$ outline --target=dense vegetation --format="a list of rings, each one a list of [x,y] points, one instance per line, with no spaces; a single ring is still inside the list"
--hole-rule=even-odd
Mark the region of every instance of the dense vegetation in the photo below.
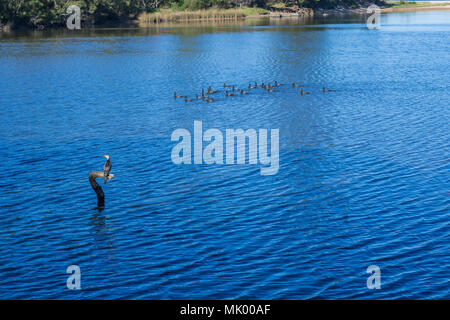
[[[105,21],[118,20],[124,18],[129,18],[135,16],[140,12],[153,9],[159,5],[160,0],[0,0],[0,23],[10,23],[14,25],[41,26],[64,25],[68,15],[65,10],[71,5],[76,5],[80,7],[82,14],[82,20],[90,22],[101,23]]]
[[[100,24],[106,22],[132,19],[136,18],[138,14],[145,12],[150,12],[162,7],[171,8],[174,10],[193,10],[213,8],[231,8],[243,6],[250,7],[269,8],[273,3],[281,1],[267,0],[0,0],[0,24],[10,24],[16,26],[42,27],[64,25],[68,16],[66,12],[67,8],[71,5],[76,5],[80,7],[82,15],[82,20],[84,24]],[[280,0],[287,6],[300,6],[312,8],[331,8],[339,6],[348,7],[354,6],[363,1],[359,0]]]

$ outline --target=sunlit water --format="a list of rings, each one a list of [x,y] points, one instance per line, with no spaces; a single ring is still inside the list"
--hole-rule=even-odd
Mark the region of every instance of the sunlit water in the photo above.
[[[449,298],[450,245],[449,241],[450,173],[449,154],[450,10],[382,15],[380,30],[367,30],[363,17],[352,17],[315,20],[247,21],[232,27],[228,24],[67,32],[62,31],[6,34],[0,35],[0,299],[48,298],[53,299],[192,299],[196,298],[283,299]],[[194,120],[202,120],[204,129],[280,128],[280,167],[277,175],[262,176],[259,165],[174,165],[171,160],[171,133],[178,128],[193,129]],[[311,94],[301,97],[298,90],[285,85],[271,94],[258,89],[251,95],[225,98],[223,91],[215,94],[215,103],[191,102],[173,99],[173,91],[191,96],[208,86],[221,90],[224,82],[246,87],[249,81],[266,82],[276,80],[282,83],[301,82]],[[115,178],[105,186],[106,209],[96,209],[96,197],[88,182],[88,171],[102,169],[104,153],[111,156]],[[66,289],[66,267],[74,264],[81,267],[81,291]],[[373,263],[381,268],[381,290],[368,290],[366,268]],[[322,85],[337,91],[323,95]]]

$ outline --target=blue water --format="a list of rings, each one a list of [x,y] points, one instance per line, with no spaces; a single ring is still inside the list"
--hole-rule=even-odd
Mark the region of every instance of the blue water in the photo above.
[[[450,299],[450,170],[449,102],[450,98],[450,11],[430,11],[381,15],[381,30],[367,30],[363,18],[349,17],[319,19],[306,22],[265,20],[241,23],[236,26],[207,25],[136,29],[101,29],[72,33],[60,31],[5,34],[0,36],[0,299],[439,299]],[[280,167],[277,175],[262,176],[259,165],[174,165],[171,160],[171,133],[178,128],[193,130],[194,120],[201,120],[205,129],[280,129]],[[251,95],[225,98],[223,91],[216,94],[214,103],[174,100],[172,91],[192,97],[208,86],[221,90],[223,81],[247,88],[249,81],[302,83],[311,94],[300,97],[298,90],[284,85],[271,94],[258,89]],[[96,208],[96,196],[88,183],[88,172],[102,169],[104,153],[111,155],[113,179],[105,186],[106,205],[103,210]],[[366,268],[373,264],[381,267],[381,290],[368,290]],[[66,286],[68,265],[81,267],[81,290],[69,290]],[[323,95],[322,85],[337,91]]]

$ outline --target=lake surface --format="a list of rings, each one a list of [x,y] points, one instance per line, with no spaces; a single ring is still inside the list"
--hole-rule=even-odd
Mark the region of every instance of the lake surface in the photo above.
[[[312,20],[249,20],[237,23],[140,28],[0,34],[0,299],[389,299],[450,298],[450,162],[449,102],[450,98],[450,10],[383,14],[380,30],[368,30],[362,17],[330,17]],[[174,165],[171,159],[171,133],[179,127],[193,131],[194,120],[202,120],[204,129],[280,129],[280,166],[277,175],[260,175],[260,165]],[[103,210],[96,208],[96,197],[88,182],[88,171],[102,169],[105,154],[110,154],[115,177],[105,187],[106,205]],[[250,81],[275,82],[286,84],[300,82],[310,94],[304,96],[287,84],[270,93],[258,88],[247,96],[224,97],[223,82],[247,88]],[[208,86],[218,90],[214,103],[175,101],[172,91],[192,97]],[[72,264],[81,267],[81,290],[68,290],[66,268]],[[381,270],[381,290],[369,290],[366,286],[368,265],[378,265]],[[337,91],[323,94],[323,85]]]

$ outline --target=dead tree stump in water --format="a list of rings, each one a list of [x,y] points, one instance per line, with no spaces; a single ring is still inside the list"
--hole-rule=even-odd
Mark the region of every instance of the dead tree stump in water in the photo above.
[[[102,188],[96,181],[97,178],[101,178],[104,179],[104,174],[103,172],[95,171],[91,171],[89,174],[89,181],[91,185],[97,196],[97,203],[98,207],[103,207],[104,205],[104,197],[105,199],[104,193]],[[113,178],[114,176],[113,174],[109,174],[108,178],[109,180]]]

